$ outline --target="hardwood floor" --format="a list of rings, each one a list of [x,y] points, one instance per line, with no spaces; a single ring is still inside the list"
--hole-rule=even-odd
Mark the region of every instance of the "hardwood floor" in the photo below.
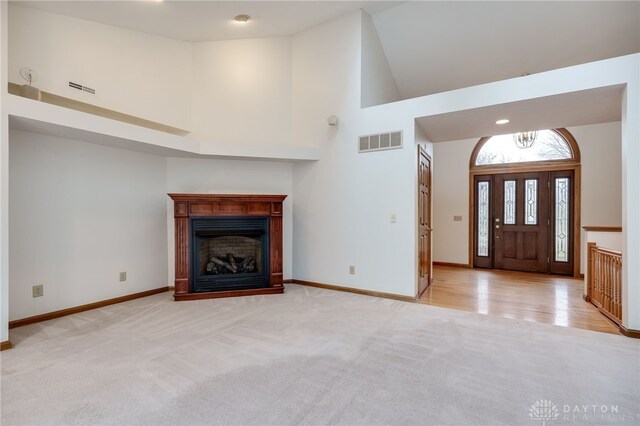
[[[466,269],[443,266],[434,266],[434,281],[420,298],[419,303],[516,319],[610,333],[619,334],[618,327],[597,311],[595,307],[583,300],[583,280],[551,275],[496,270]]]

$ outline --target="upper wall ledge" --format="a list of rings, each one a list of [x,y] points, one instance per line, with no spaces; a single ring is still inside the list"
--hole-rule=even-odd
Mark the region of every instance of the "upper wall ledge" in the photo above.
[[[311,161],[319,159],[319,152],[317,148],[287,145],[277,146],[254,146],[239,144],[226,144],[209,141],[202,141],[181,135],[142,125],[77,110],[51,103],[43,102],[4,92],[6,110],[11,128],[47,134],[54,136],[113,146],[118,148],[170,157],[181,157],[289,161]],[[189,133],[183,130],[171,128],[180,132]],[[169,127],[155,122],[159,126]]]
[[[34,87],[27,85],[20,85],[10,82],[8,84],[8,92],[11,94],[28,98],[63,107],[107,118],[172,134],[183,136],[189,135],[189,131],[138,117],[76,100],[40,90]]]

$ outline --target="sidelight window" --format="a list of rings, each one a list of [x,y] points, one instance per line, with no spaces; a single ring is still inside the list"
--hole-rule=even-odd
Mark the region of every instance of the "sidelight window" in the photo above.
[[[478,181],[478,217],[477,230],[478,234],[477,241],[478,241],[477,252],[478,256],[489,256],[489,181]]]
[[[570,183],[567,177],[555,178],[555,261],[560,262],[568,262],[568,258],[569,214],[569,187]]]

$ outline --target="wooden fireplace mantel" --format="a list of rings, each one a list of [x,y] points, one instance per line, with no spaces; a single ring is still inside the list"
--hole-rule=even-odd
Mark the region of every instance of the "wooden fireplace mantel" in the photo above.
[[[192,194],[170,193],[169,196],[174,202],[175,236],[175,300],[189,300],[262,294],[272,294],[283,293],[282,252],[282,221],[283,209],[282,204],[287,195],[255,195],[233,194]],[[194,218],[225,217],[269,217],[269,250],[270,254],[269,287],[253,289],[190,293],[190,259],[189,255],[190,241],[190,219]]]

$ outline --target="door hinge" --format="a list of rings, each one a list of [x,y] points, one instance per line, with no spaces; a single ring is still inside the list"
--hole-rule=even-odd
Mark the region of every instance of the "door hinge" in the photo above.
[[[548,181],[547,184],[548,184],[548,188],[550,188],[550,181]]]
[[[547,263],[550,263],[550,259],[551,258],[547,257]]]
[[[548,218],[547,223],[548,221],[547,225],[550,226],[550,221]]]

